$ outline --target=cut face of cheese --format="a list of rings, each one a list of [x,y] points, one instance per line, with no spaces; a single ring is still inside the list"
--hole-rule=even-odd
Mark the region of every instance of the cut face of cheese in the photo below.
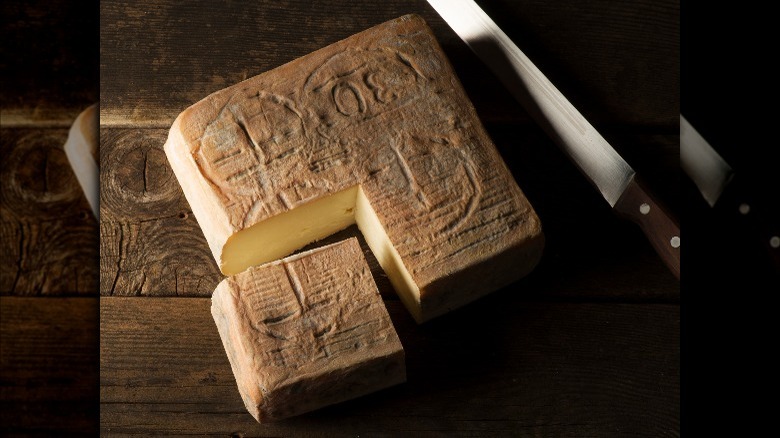
[[[228,238],[223,250],[221,268],[224,274],[231,275],[241,272],[252,266],[272,261],[288,255],[314,241],[322,239],[355,223],[354,212],[357,187],[352,187],[340,192],[326,196],[270,218],[236,233]]]
[[[359,185],[334,194],[327,196],[271,218],[235,234],[226,243],[223,254],[225,274],[230,275],[244,271],[248,267],[278,259],[314,241],[319,240],[356,223],[363,234],[369,246],[407,308],[413,313],[416,319],[420,318],[420,297],[419,290],[411,275],[405,267],[365,194]],[[258,242],[268,242],[259,246]]]
[[[277,420],[357,397],[405,381],[404,352],[356,238],[347,240],[244,271],[221,282],[212,296],[212,313],[243,399],[248,411],[260,422]]]
[[[420,291],[414,279],[405,266],[401,257],[385,231],[378,216],[371,206],[370,202],[363,191],[359,188],[356,199],[355,218],[359,228],[371,250],[404,304],[416,320],[421,322],[426,319],[422,313],[421,309]]]
[[[408,15],[375,27],[265,73],[215,93],[184,111],[173,124],[164,150],[223,273],[230,275],[283,256],[356,222],[400,296],[418,322],[440,315],[520,278],[532,270],[540,258],[544,240],[539,220],[499,155],[429,28],[420,17]]]

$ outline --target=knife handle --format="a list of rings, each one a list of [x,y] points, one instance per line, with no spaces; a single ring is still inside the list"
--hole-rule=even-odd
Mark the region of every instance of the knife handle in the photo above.
[[[655,250],[676,278],[680,279],[680,232],[678,223],[670,215],[655,199],[653,195],[648,191],[638,179],[634,176],[616,203],[614,209],[617,213],[639,225],[642,230]]]
[[[725,187],[714,207],[716,214],[722,215],[731,221],[739,228],[737,232],[749,239],[760,242],[768,256],[772,268],[776,274],[780,274],[780,227],[775,218],[774,222],[764,209],[762,204],[750,194],[754,192],[746,181],[743,181],[740,174],[735,174]]]

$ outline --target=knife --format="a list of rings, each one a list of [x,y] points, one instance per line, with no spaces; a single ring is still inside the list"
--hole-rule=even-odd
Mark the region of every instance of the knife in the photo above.
[[[427,0],[431,5],[459,36],[494,73],[504,85],[570,158],[580,170],[599,191],[615,212],[639,225],[653,247],[674,275],[679,279],[680,273],[680,232],[678,224],[645,186],[632,168],[492,20],[473,0]]]
[[[682,168],[696,185],[704,198],[712,208],[727,215],[727,217],[735,220],[744,229],[756,234],[769,256],[774,268],[780,273],[780,230],[771,221],[749,195],[750,191],[746,189],[744,184],[729,165],[687,120],[684,116],[680,114],[680,156]]]

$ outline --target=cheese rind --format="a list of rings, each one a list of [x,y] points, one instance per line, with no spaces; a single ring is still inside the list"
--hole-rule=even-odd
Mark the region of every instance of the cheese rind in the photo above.
[[[95,216],[99,220],[99,201],[100,195],[99,174],[98,137],[99,124],[97,104],[93,104],[79,114],[70,128],[68,138],[63,148],[76,177]]]
[[[260,422],[276,420],[299,414],[366,394],[405,381],[404,352],[356,238],[347,240],[253,268],[226,279],[218,285],[212,297],[212,313],[238,385],[239,391],[249,412]]]
[[[370,29],[284,65],[213,94],[184,111],[173,124],[164,150],[223,273],[230,274],[284,255],[355,222],[418,323],[463,304],[527,274],[540,259],[544,241],[540,221],[495,148],[430,29],[419,16],[408,15]],[[522,265],[509,264],[509,256],[517,258]],[[485,280],[483,270],[489,269],[493,277]]]

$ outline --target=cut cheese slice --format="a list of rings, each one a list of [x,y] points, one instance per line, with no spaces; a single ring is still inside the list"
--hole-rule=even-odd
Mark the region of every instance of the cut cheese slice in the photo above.
[[[98,133],[99,125],[97,104],[93,104],[79,114],[70,129],[64,148],[67,157],[95,217],[99,220],[99,180]]]
[[[253,268],[226,279],[218,285],[212,297],[212,312],[244,402],[250,413],[260,422],[277,420],[357,397],[402,382],[406,379],[403,349],[356,239],[347,240]]]
[[[184,111],[173,124],[164,149],[223,274],[230,275],[286,255],[303,246],[356,223],[409,310],[419,323],[462,305],[530,273],[541,256],[544,241],[540,221],[495,148],[432,33],[420,16],[408,15],[363,32],[260,75],[213,94]]]

